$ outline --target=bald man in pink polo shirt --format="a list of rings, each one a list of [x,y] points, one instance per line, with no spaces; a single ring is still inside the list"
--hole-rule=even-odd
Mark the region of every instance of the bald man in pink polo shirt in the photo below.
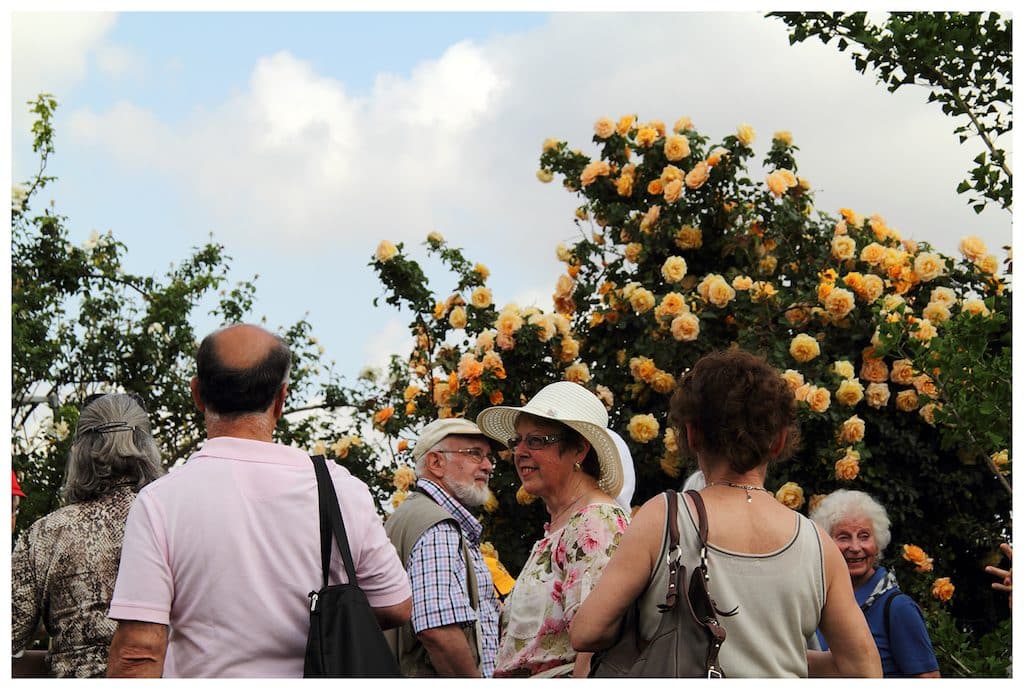
[[[108,675],[142,677],[301,677],[309,622],[308,593],[322,586],[317,483],[310,457],[298,449],[274,443],[271,436],[284,408],[291,352],[281,339],[254,325],[235,325],[211,334],[199,345],[196,376],[191,381],[192,397],[205,418],[208,440],[184,465],[142,490],[128,516],[119,572],[108,616],[120,621],[110,649]],[[336,462],[327,462],[340,502],[359,582],[383,629],[402,625],[411,615],[411,586],[396,552],[385,534],[367,487]],[[335,546],[331,582],[346,582],[340,556]]]

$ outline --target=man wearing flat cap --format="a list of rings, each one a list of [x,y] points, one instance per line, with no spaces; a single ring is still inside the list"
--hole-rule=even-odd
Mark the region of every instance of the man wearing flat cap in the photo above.
[[[415,488],[389,518],[384,526],[408,572],[413,594],[413,610],[410,622],[387,634],[406,677],[490,677],[493,673],[498,642],[499,605],[490,573],[480,552],[481,525],[471,512],[484,504],[489,494],[488,483],[496,461],[491,442],[472,421],[451,417],[432,422],[423,429],[413,451],[417,478]]]

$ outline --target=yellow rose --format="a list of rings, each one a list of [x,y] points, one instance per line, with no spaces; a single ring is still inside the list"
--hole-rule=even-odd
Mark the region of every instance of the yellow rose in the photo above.
[[[676,256],[670,256],[665,261],[661,269],[662,275],[667,282],[672,283],[678,283],[684,278],[687,272],[687,263],[682,257]]]
[[[640,443],[646,443],[658,437],[660,430],[660,426],[657,420],[651,414],[639,414],[633,416],[629,421],[627,429],[629,434],[632,439]]]
[[[656,317],[660,319],[664,317],[676,317],[689,309],[683,296],[675,292],[670,292],[665,295],[656,310]]]
[[[912,379],[912,383],[917,393],[929,396],[929,398],[934,399],[938,398],[938,392],[934,382],[927,374],[919,374]]]
[[[608,410],[614,406],[614,395],[610,389],[603,385],[597,385],[595,389],[595,394]]]
[[[852,364],[847,360],[841,360],[834,362],[832,369],[835,374],[844,379],[849,379],[854,377],[854,369]]]
[[[741,124],[737,129],[737,140],[743,145],[749,147],[754,141],[756,134],[754,128],[748,124]]]
[[[704,161],[700,161],[685,175],[685,183],[688,188],[692,189],[696,189],[702,186],[708,179],[710,170],[709,165]]]
[[[836,398],[839,403],[848,406],[854,406],[862,400],[864,395],[864,388],[858,379],[846,379],[840,383],[836,393]]]
[[[990,311],[982,300],[974,298],[964,300],[962,307],[963,311],[973,315],[988,316]]]
[[[793,392],[797,402],[806,402],[809,393],[816,388],[809,383],[805,383],[798,386]]]
[[[930,302],[943,304],[948,307],[953,306],[956,302],[956,295],[954,291],[947,287],[936,287],[931,291],[929,299]]]
[[[805,401],[813,412],[820,414],[825,412],[830,407],[831,401],[831,394],[828,389],[821,387],[810,385],[806,394]]]
[[[458,329],[464,328],[467,323],[467,317],[465,309],[461,306],[453,308],[449,316],[449,322],[452,327]]]
[[[934,403],[928,403],[919,408],[919,414],[925,422],[932,426],[935,425],[934,415],[936,411],[941,409],[941,405]]]
[[[823,303],[826,310],[834,320],[838,320],[848,315],[853,309],[855,305],[854,295],[850,291],[843,288],[834,288],[827,296]]]
[[[865,397],[867,404],[871,407],[878,409],[884,408],[887,404],[890,397],[890,391],[888,385],[884,383],[869,383],[865,391]]]
[[[841,441],[848,444],[858,443],[863,440],[865,433],[865,422],[859,416],[855,415],[844,421],[841,426],[839,436]]]
[[[928,252],[922,252],[916,256],[913,263],[914,271],[922,281],[927,282],[936,278],[942,275],[944,270],[944,263],[941,256],[937,254]]]
[[[404,501],[408,496],[409,491],[401,490],[395,492],[392,498],[391,503],[393,508],[397,509]]]
[[[806,334],[801,333],[794,337],[791,342],[789,350],[792,357],[797,361],[801,363],[805,363],[810,361],[820,355],[820,348],[816,339]]]
[[[495,323],[496,328],[499,334],[510,335],[518,331],[523,326],[523,321],[518,312],[518,308],[513,305],[507,305],[498,316]]]
[[[917,321],[915,325],[916,327],[912,334],[914,338],[926,342],[926,343],[937,335],[937,330],[930,320],[926,318],[922,318]]]
[[[560,143],[557,139],[552,138],[548,138],[543,141],[542,146],[542,151],[545,152],[551,151],[557,149]]]
[[[583,384],[589,381],[591,377],[588,366],[584,363],[575,363],[566,368],[564,372],[563,378],[568,381]]]
[[[660,212],[661,208],[660,205],[654,205],[647,211],[641,221],[640,226],[641,231],[645,233],[649,232],[657,221],[660,216]]]
[[[860,377],[869,382],[875,383],[879,383],[887,381],[889,377],[888,368],[883,359],[865,357],[862,362],[862,366],[860,372]]]
[[[411,467],[403,465],[396,470],[393,476],[393,484],[395,488],[401,491],[406,491],[411,485],[415,483],[417,478],[415,472]]]
[[[753,283],[750,291],[751,301],[755,303],[763,302],[777,294],[777,290],[771,283],[764,281],[758,281]]]
[[[980,271],[989,275],[995,275],[998,270],[999,266],[998,260],[995,256],[990,254],[985,256],[976,264]]]
[[[636,115],[624,115],[619,120],[616,126],[616,131],[622,136],[626,136],[632,128],[636,119]]]
[[[633,191],[634,177],[631,175],[625,175],[625,174],[618,178],[615,182],[616,191],[618,195],[626,197],[631,196]]]
[[[688,225],[683,227],[676,233],[675,244],[681,249],[696,249],[702,247],[702,231],[698,228]]]
[[[922,311],[922,316],[931,322],[940,324],[945,322],[950,318],[951,314],[948,306],[940,302],[930,302]]]
[[[516,499],[517,503],[524,506],[532,503],[536,500],[536,496],[526,491],[524,487],[520,486],[516,493]]]
[[[976,262],[984,256],[987,252],[987,248],[984,242],[978,236],[968,236],[961,239],[959,246],[960,251],[970,262]]]
[[[715,166],[719,164],[723,158],[728,154],[728,150],[722,147],[717,147],[708,154],[706,161],[709,166]]]
[[[872,265],[877,265],[881,263],[885,257],[885,247],[876,242],[872,242],[863,248],[860,255],[860,260]]]
[[[753,284],[753,280],[747,276],[737,275],[732,282],[732,287],[738,291],[747,291]]]
[[[836,478],[843,481],[851,481],[857,477],[859,473],[859,453],[848,448],[846,454],[839,460],[835,464],[834,468]]]
[[[601,139],[606,139],[615,133],[615,125],[609,118],[603,117],[595,121],[594,128],[595,134]]]
[[[951,600],[955,590],[955,586],[951,583],[950,578],[945,577],[935,579],[931,592],[933,597],[944,602]]]
[[[896,400],[896,405],[897,409],[904,412],[908,412],[916,410],[918,406],[918,396],[915,390],[906,389],[897,393]]]
[[[658,393],[663,394],[671,393],[675,388],[676,382],[675,377],[666,372],[660,371],[653,376],[651,383],[651,387]]]
[[[636,381],[649,382],[658,370],[654,361],[648,357],[641,356],[630,358],[629,366],[631,374]]]
[[[655,306],[656,301],[654,296],[650,291],[645,288],[638,288],[629,296],[629,302],[635,313],[640,314],[649,310]]]
[[[553,172],[549,170],[541,168],[536,173],[537,179],[543,183],[550,183],[553,179]]]
[[[803,489],[799,485],[794,482],[787,482],[780,487],[775,494],[776,499],[785,506],[793,510],[798,510],[805,502]]]
[[[680,118],[674,123],[673,128],[673,132],[679,133],[692,129],[693,125],[692,120],[688,117],[685,116]]]
[[[884,282],[879,276],[872,274],[867,274],[863,280],[863,287],[860,296],[869,304],[873,303],[884,293]]]
[[[691,313],[687,312],[680,315],[671,321],[670,330],[672,335],[675,340],[685,342],[690,342],[695,340],[699,337],[700,329],[700,323],[698,317]]]
[[[727,304],[735,298],[736,292],[721,276],[716,276],[709,284],[707,290],[708,298],[706,300],[720,308],[724,308]]]
[[[808,501],[807,506],[808,514],[810,515],[814,513],[818,508],[826,496],[826,494],[812,494]]]
[[[856,243],[854,239],[848,235],[835,235],[831,242],[831,253],[834,258],[840,261],[852,259],[855,255],[856,247]]]
[[[563,273],[556,281],[555,296],[564,298],[570,296],[574,290],[575,285],[571,277]]]
[[[792,146],[792,136],[791,132],[787,131],[776,131],[773,136],[773,141],[777,141],[787,147]]]
[[[658,133],[656,129],[652,127],[645,126],[639,128],[636,137],[636,143],[638,147],[645,148],[651,146],[658,137]]]
[[[788,369],[780,375],[792,391],[794,391],[805,384],[804,378],[802,374],[792,369]]]
[[[681,474],[681,464],[680,459],[675,455],[670,453],[665,455],[660,459],[659,464],[662,471],[668,476],[676,480]]]
[[[649,182],[647,188],[648,193],[652,195],[658,195],[662,194],[664,185],[660,179],[654,179]]]
[[[679,180],[674,180],[665,184],[663,189],[664,195],[664,199],[666,203],[673,203],[677,201],[681,198],[683,189],[683,183]]]
[[[610,174],[610,167],[607,162],[599,160],[600,161],[594,161],[586,165],[581,173],[580,183],[585,187],[591,184],[600,176],[606,176]]]
[[[899,359],[894,361],[892,365],[891,380],[895,383],[903,385],[909,385],[913,382],[914,372],[912,360],[906,359]]]
[[[579,351],[579,342],[572,338],[568,337],[564,337],[560,343],[560,350],[559,359],[565,362],[569,362],[577,358]]]
[[[926,561],[928,557],[924,551],[919,547],[913,544],[904,544],[902,550],[902,557],[909,562],[918,565]]]
[[[777,257],[769,254],[761,259],[758,264],[758,268],[761,273],[770,274],[774,272],[777,266]]]
[[[1007,449],[1003,449],[991,455],[990,458],[995,466],[999,469],[1009,463],[1009,454]]]
[[[689,140],[684,136],[676,134],[667,136],[664,147],[664,153],[668,161],[678,161],[689,156],[691,154]]]
[[[490,274],[489,268],[482,264],[478,263],[474,265],[473,271],[480,275],[482,280],[486,281]]]
[[[483,309],[489,307],[492,303],[492,294],[490,289],[482,286],[474,289],[471,294],[470,301],[473,306],[479,309]]]
[[[383,263],[391,260],[396,255],[397,249],[393,243],[387,240],[382,240],[379,244],[375,252],[375,257],[378,262]]]
[[[662,171],[659,178],[660,182],[664,185],[672,181],[683,180],[685,177],[685,172],[676,166],[670,164],[665,166]]]
[[[797,181],[795,176],[790,170],[784,169],[778,169],[769,174],[766,178],[766,182],[769,189],[776,197],[780,197],[790,188],[797,186]]]

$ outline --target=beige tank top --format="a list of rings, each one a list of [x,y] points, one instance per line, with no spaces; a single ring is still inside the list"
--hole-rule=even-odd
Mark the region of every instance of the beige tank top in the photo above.
[[[796,526],[792,539],[777,551],[763,554],[746,554],[729,551],[709,544],[708,553],[709,589],[720,610],[729,611],[738,606],[736,616],[718,618],[727,635],[718,660],[729,678],[778,678],[807,676],[806,641],[816,630],[825,601],[823,552],[818,533],[811,521],[795,511]],[[668,573],[664,544],[652,578],[640,600],[640,633],[646,640],[654,636],[661,617],[656,605],[664,602]],[[681,493],[678,519],[683,563],[686,567],[687,584],[692,571],[699,565],[699,542],[695,517],[682,508],[687,505]]]

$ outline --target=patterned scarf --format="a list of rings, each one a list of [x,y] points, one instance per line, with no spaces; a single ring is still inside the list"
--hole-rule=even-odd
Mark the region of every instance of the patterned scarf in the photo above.
[[[865,601],[860,607],[862,611],[866,612],[881,596],[890,590],[898,588],[898,584],[894,574],[891,570],[886,570],[885,574],[876,585]]]

